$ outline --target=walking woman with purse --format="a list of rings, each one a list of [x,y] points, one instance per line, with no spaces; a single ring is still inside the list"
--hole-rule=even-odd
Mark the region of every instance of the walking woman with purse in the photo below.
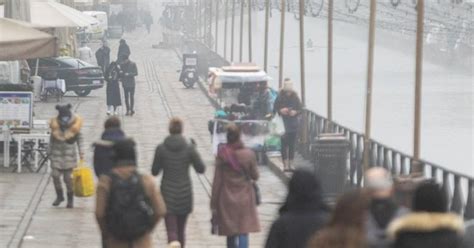
[[[253,185],[254,181],[258,180],[259,175],[255,153],[244,146],[240,139],[240,130],[236,125],[230,124],[227,129],[227,143],[219,148],[216,160],[215,173],[212,187],[211,206],[213,217],[213,229],[216,234],[227,237],[227,248],[248,248],[249,244],[248,233],[260,232],[260,225],[257,210],[257,202],[255,189]]]

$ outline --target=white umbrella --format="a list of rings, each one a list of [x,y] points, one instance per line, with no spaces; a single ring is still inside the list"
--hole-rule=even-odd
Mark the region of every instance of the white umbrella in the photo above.
[[[98,20],[92,17],[88,16],[77,10],[68,6],[49,0],[35,0],[31,2],[31,23],[37,27],[52,28],[75,27],[87,27],[94,24],[98,24]]]
[[[57,45],[55,37],[43,32],[34,29],[31,24],[7,18],[0,18],[0,61],[16,60],[49,57],[57,56]]]

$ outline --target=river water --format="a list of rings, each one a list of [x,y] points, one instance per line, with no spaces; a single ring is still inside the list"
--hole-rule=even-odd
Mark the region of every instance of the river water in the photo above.
[[[474,176],[474,167],[473,142],[474,138],[473,107],[474,101],[473,56],[472,52],[464,69],[459,69],[455,66],[451,66],[447,56],[438,56],[434,60],[430,54],[431,50],[426,49],[423,70],[421,158],[458,172]],[[413,147],[414,85],[415,73],[415,35],[402,35],[398,32],[377,29],[376,34],[373,98],[372,135],[375,140],[412,155]],[[334,21],[333,82],[333,117],[339,123],[354,130],[360,131],[364,130],[365,91],[366,85],[368,27],[342,22]],[[314,49],[306,49],[306,91],[307,107],[326,117],[327,100],[327,20],[322,18],[305,17],[305,40],[312,39]],[[291,13],[287,13],[285,37],[284,76],[293,79],[296,89],[300,91],[299,34],[299,23]],[[274,11],[270,20],[269,57],[268,74],[273,78],[271,86],[278,88],[278,73],[280,12]],[[263,67],[264,23],[264,11],[252,14],[252,50],[253,62]],[[237,15],[235,23],[234,61],[239,62],[239,28],[240,20]],[[243,62],[249,61],[248,48],[248,21],[244,17]],[[218,41],[218,53],[224,55],[224,21],[220,19]],[[230,18],[228,19],[228,33],[227,58],[230,61]]]

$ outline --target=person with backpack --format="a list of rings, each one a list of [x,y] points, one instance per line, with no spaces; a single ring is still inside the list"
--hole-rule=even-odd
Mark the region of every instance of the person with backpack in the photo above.
[[[100,178],[101,175],[108,174],[114,165],[114,161],[113,157],[114,153],[112,148],[113,142],[120,140],[125,139],[125,134],[121,128],[121,123],[118,117],[113,116],[106,120],[104,127],[104,131],[102,135],[100,140],[94,143],[94,154],[93,158],[94,164],[94,170],[97,177]]]
[[[168,210],[165,218],[168,240],[168,244],[179,240],[181,247],[185,247],[185,233],[187,217],[192,212],[193,206],[193,202],[192,185],[189,173],[189,168],[191,164],[197,173],[204,173],[205,167],[197,150],[193,140],[188,141],[182,134],[183,130],[183,124],[181,119],[177,118],[171,118],[169,126],[169,131],[170,135],[156,149],[154,160],[152,167],[152,173],[155,177],[163,171],[161,189]]]
[[[153,177],[148,175],[141,175],[137,170],[135,144],[133,140],[127,139],[116,141],[113,147],[115,162],[113,167],[110,173],[100,176],[96,194],[96,208],[95,212],[97,221],[101,231],[103,243],[103,247],[112,248],[149,248],[154,247],[152,243],[152,231],[161,218],[166,215],[166,207],[161,195],[160,191],[156,188]]]

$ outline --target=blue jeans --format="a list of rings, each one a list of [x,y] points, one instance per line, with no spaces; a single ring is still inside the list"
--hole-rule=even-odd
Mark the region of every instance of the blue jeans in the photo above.
[[[249,241],[248,234],[239,234],[241,235],[229,236],[227,238],[227,248],[248,248],[249,244]]]

